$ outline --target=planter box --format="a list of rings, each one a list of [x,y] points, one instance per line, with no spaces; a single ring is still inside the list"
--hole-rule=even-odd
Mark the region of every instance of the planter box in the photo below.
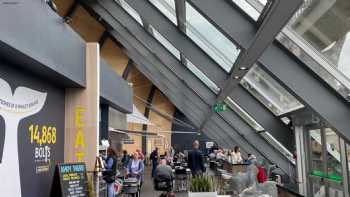
[[[217,196],[217,192],[189,192],[188,195],[189,193],[188,197],[215,197]]]

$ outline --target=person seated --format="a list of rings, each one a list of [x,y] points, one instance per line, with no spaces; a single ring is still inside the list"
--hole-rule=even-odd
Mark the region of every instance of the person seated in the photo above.
[[[238,146],[235,146],[233,151],[231,152],[232,158],[232,163],[234,164],[238,164],[243,163],[243,160],[241,156],[240,149]]]
[[[167,166],[167,161],[164,159],[162,159],[157,167],[155,171],[154,182],[156,191],[157,190],[161,190],[161,191],[165,190],[167,191],[171,191],[172,187],[172,182],[174,178],[174,175],[172,169],[168,164]]]
[[[226,159],[225,154],[224,154],[222,149],[219,149],[216,155],[216,160],[225,160]]]
[[[248,156],[247,161],[246,159],[246,164],[251,165],[252,164],[256,164],[257,163],[257,159],[255,155],[249,153]]]

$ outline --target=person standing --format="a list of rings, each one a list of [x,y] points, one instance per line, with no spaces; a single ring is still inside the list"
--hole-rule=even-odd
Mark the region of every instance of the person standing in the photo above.
[[[105,171],[103,171],[103,177],[107,184],[108,196],[109,197],[116,197],[115,190],[114,186],[116,173],[117,167],[117,160],[115,151],[110,147],[107,150],[107,156],[105,160],[106,164],[105,167]]]
[[[154,152],[153,150],[152,153],[150,155],[150,159],[152,162],[152,177],[154,177],[156,168],[158,164],[159,155],[158,154],[158,148],[155,148]]]
[[[138,153],[139,157],[140,160],[144,161],[145,157],[144,154],[139,150],[141,149],[137,149],[136,152]]]
[[[205,168],[203,158],[203,154],[199,149],[199,143],[196,139],[193,143],[193,150],[191,150],[188,154],[188,165],[192,173],[192,177],[193,176],[201,175],[204,171],[205,173]]]
[[[135,152],[132,157],[128,164],[127,171],[127,173],[128,177],[132,177],[137,178],[140,182],[140,187],[142,186],[144,178],[144,163],[143,161],[139,159],[139,156],[137,152]]]
[[[127,168],[127,166],[129,162],[130,158],[127,151],[125,149],[123,152],[122,160],[121,160],[123,167],[123,168]]]

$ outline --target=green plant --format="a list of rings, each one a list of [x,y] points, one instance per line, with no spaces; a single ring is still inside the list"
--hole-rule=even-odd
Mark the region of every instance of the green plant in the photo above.
[[[205,175],[199,175],[201,176],[196,176],[191,179],[190,186],[190,191],[193,192],[214,192],[214,183],[212,177]]]

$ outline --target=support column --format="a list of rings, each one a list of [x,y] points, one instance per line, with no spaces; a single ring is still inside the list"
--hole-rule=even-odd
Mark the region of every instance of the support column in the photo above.
[[[342,138],[340,138],[340,148],[341,162],[342,166],[343,180],[343,189],[344,197],[348,197],[350,196],[349,175],[349,170],[348,161],[349,163],[347,156],[347,151],[346,144]]]
[[[295,126],[294,130],[295,132],[295,137],[297,156],[297,160],[296,158],[297,166],[297,182],[299,186],[299,193],[303,195],[306,195],[307,193],[307,183],[306,164],[306,155],[305,150],[306,150],[304,145],[305,145],[304,133],[303,129],[304,130],[303,126]]]
[[[101,104],[100,107],[101,112],[100,131],[100,136],[99,140],[101,143],[101,140],[108,140],[109,136],[109,105],[107,104]]]
[[[85,89],[80,89],[74,88],[66,89],[65,106],[65,162],[85,162],[88,171],[94,170],[96,157],[98,154],[99,127],[100,91],[100,62],[99,45],[96,43],[87,43],[86,48],[86,85]]]

